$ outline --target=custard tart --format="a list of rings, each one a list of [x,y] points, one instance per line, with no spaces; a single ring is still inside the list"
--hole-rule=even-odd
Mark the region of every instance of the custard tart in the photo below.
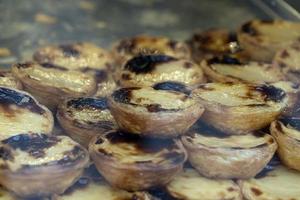
[[[157,186],[165,185],[167,183],[178,173],[182,170],[183,164],[187,158],[186,152],[179,140],[154,139],[146,138],[140,136],[119,131],[111,131],[103,135],[99,135],[92,139],[89,148],[90,154],[98,170],[111,185],[125,190],[132,191],[145,190]]]
[[[204,124],[200,124],[197,129],[190,132],[189,135],[182,136],[182,142],[188,153],[191,165],[201,174],[206,177],[212,178],[235,179],[244,179],[251,178],[258,174],[272,158],[277,148],[276,142],[271,135],[260,132],[244,135],[229,135]]]
[[[199,103],[203,105],[205,109],[205,111],[202,117],[203,121],[226,133],[235,135],[244,134],[263,128],[268,125],[280,115],[284,110],[287,107],[288,99],[285,92],[281,89],[268,84],[253,84],[231,83],[209,83],[200,85],[192,91],[192,96],[198,99]]]
[[[10,190],[19,196],[26,197],[47,196],[53,194],[58,194],[62,193],[78,179],[89,162],[89,156],[87,151],[78,144],[66,136],[53,136],[41,133],[29,134],[26,133],[22,134],[16,135],[1,141],[0,146],[1,153],[0,160],[0,184],[9,190]]]
[[[277,51],[288,46],[299,39],[300,35],[300,23],[293,22],[289,21],[277,20],[258,20],[256,19],[245,23],[240,27],[237,33],[238,40],[241,46],[253,60],[271,62],[276,52]]]
[[[109,98],[109,106],[114,117],[120,129],[132,133],[152,137],[175,137],[184,134],[202,114],[204,110],[203,106],[195,99],[183,93],[169,90],[157,90],[150,87],[145,87],[141,88],[137,87],[131,87],[127,88],[121,88],[115,91]]]
[[[59,105],[57,113],[57,118],[60,124],[68,135],[73,139],[84,146],[87,147],[92,137],[97,134],[102,134],[108,130],[117,129],[116,123],[108,108],[107,99],[104,97],[98,98],[86,97],[84,98],[75,98],[66,100]]]
[[[151,86],[156,83],[166,81],[175,81],[183,83],[190,86],[193,86],[206,81],[201,68],[196,64],[189,60],[182,59],[178,59],[167,55],[152,55],[141,55],[134,57],[126,62],[124,66],[120,70],[115,72],[116,81],[123,87],[149,86]]]
[[[52,114],[46,107],[40,104],[36,101],[34,97],[25,92],[10,88],[0,87],[0,141],[2,140],[21,133],[27,133],[42,132],[46,134],[50,134],[53,128],[54,122]]]

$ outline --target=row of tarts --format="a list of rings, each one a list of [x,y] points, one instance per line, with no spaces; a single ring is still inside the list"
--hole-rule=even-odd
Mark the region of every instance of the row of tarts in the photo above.
[[[194,34],[188,42],[184,43],[161,37],[140,36],[121,40],[113,46],[112,51],[107,51],[89,43],[80,43],[42,47],[35,52],[31,61],[14,64],[10,72],[2,71],[0,76],[0,184],[5,188],[0,199],[34,198],[41,199],[66,199],[145,200],[149,199],[212,200],[246,199],[253,200],[300,200],[300,147],[300,124],[298,103],[300,63],[300,24],[284,21],[273,21],[253,20],[242,25],[235,34],[220,28]]]

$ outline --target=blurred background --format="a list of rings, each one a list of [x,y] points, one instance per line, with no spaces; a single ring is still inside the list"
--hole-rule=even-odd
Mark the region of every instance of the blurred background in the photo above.
[[[266,0],[218,0],[214,1],[208,0],[118,0],[0,0],[0,66],[8,66],[12,63],[21,60],[29,59],[32,53],[37,47],[51,43],[66,43],[76,41],[87,41],[95,43],[103,47],[109,47],[111,43],[121,38],[139,34],[162,35],[166,36],[179,40],[184,40],[190,36],[195,30],[206,29],[212,27],[227,27],[233,30],[242,23],[248,20],[255,18],[269,19],[274,18],[281,18],[277,13],[284,12],[283,15],[289,15],[290,11],[282,11],[282,7],[278,10],[278,1]],[[300,2],[297,0],[286,1],[296,9],[300,9]],[[291,16],[285,16],[295,20],[296,19],[292,12]],[[268,6],[273,5],[274,7],[270,9]]]

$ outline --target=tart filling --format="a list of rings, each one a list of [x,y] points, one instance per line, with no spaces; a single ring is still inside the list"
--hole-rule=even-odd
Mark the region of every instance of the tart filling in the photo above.
[[[51,136],[44,134],[18,134],[2,141],[0,147],[1,151],[0,166],[1,166],[0,173],[0,183],[4,186],[18,195],[27,197],[34,196],[42,196],[49,195],[53,193],[62,193],[76,180],[81,173],[84,167],[86,167],[89,161],[88,152],[69,138],[65,136]],[[25,184],[30,181],[33,184]]]
[[[229,83],[208,83],[201,85],[193,91],[192,96],[196,97],[200,103],[204,105],[206,112],[204,113],[203,120],[215,127],[231,134],[242,134],[260,129],[269,124],[281,114],[287,105],[288,101],[286,94],[282,89],[269,85],[264,84],[260,85],[236,83],[237,84]]]
[[[199,66],[192,62],[188,60],[178,59],[174,57],[169,56],[160,54],[152,55],[141,55],[134,57],[126,62],[124,66],[117,74],[118,80],[121,86],[151,86],[156,83],[166,81],[174,81],[181,82],[188,85],[192,86],[205,81],[202,70]]]
[[[189,127],[200,117],[203,112],[203,107],[194,99],[188,96],[184,93],[167,90],[159,90],[148,87],[141,88],[135,87],[130,88],[122,88],[115,91],[109,98],[109,103],[112,114],[115,118],[120,128],[129,132],[133,133],[159,137],[173,137],[180,134],[184,134]]]
[[[14,77],[10,71],[6,70],[0,70],[0,86],[5,87],[13,88],[18,89],[22,89],[22,87],[21,82]]]
[[[43,47],[37,50],[33,55],[33,59],[39,63],[46,63],[51,66],[55,68],[60,68],[66,70],[83,70],[85,71],[89,69],[97,69],[97,70],[110,68],[112,59],[111,55],[103,49],[93,44],[89,43],[83,43],[63,44],[59,45],[55,45]]]
[[[246,23],[241,26],[238,32],[238,39],[242,48],[249,54],[251,58],[255,60],[266,61],[271,61],[276,52],[277,51],[289,45],[295,41],[297,41],[300,36],[300,24],[298,23],[286,21],[276,20],[272,21],[258,20],[253,20]]]
[[[243,194],[246,199],[253,200],[278,199],[292,199],[299,200],[300,194],[299,184],[300,178],[300,173],[296,171],[286,168],[282,166],[278,166],[268,172],[263,176],[246,180],[240,180],[239,183]]]
[[[182,141],[189,154],[189,161],[201,174],[207,177],[220,178],[249,178],[253,177],[262,170],[272,157],[278,147],[272,136],[260,132],[244,135],[229,135],[223,132],[217,130],[209,126],[202,124],[195,129],[191,130],[190,134],[182,137]],[[210,166],[206,164],[210,162]]]
[[[190,200],[203,200],[222,199],[241,200],[242,198],[241,192],[239,187],[235,182],[231,180],[211,179],[206,178],[197,173],[196,171],[190,168],[186,168],[186,169],[175,177],[167,186],[167,190],[172,197],[177,200],[181,199]]]
[[[232,57],[226,56],[221,57],[214,57],[210,59],[202,61],[200,65],[203,69],[205,74],[209,77],[210,80],[220,82],[238,82],[261,83],[270,83],[280,81],[285,79],[284,75],[283,75],[278,67],[274,67],[270,64],[265,63],[253,62],[244,63],[237,59]]]
[[[48,109],[37,102],[32,96],[25,92],[14,89],[4,87],[0,87],[0,128],[1,132],[0,136],[0,140],[13,136],[20,133],[29,132],[43,132],[49,134],[52,130],[54,125],[52,113]]]
[[[70,136],[75,140],[87,147],[89,142],[94,135],[103,133],[108,130],[111,130],[117,128],[116,123],[114,119],[109,110],[107,100],[105,97],[97,98],[85,97],[87,98],[79,98],[69,99],[65,101],[60,105],[57,113],[57,117],[61,125]]]
[[[185,58],[189,59],[190,57],[190,52],[187,46],[183,43],[173,40],[171,40],[165,37],[157,37],[144,35],[141,35],[130,38],[127,38],[120,41],[116,44],[115,44],[113,48],[113,52],[118,56],[121,57],[121,60],[126,61],[139,54],[148,53],[156,53],[163,54],[171,56],[178,58]]]
[[[131,191],[141,190],[160,185],[163,185],[170,181],[173,176],[180,171],[187,157],[186,153],[181,143],[175,140],[168,140],[144,138],[137,135],[133,135],[118,131],[111,131],[103,136],[98,136],[93,139],[90,145],[90,152],[98,170],[111,185]]]
[[[275,56],[273,60],[273,63],[274,67],[279,67],[286,76],[288,80],[299,84],[300,83],[299,78],[300,72],[299,61],[300,63],[299,55],[300,49],[300,45],[299,41],[298,41],[278,51]]]

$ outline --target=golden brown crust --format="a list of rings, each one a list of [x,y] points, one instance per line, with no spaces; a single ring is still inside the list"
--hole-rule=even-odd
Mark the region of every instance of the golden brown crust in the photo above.
[[[272,135],[276,140],[278,144],[278,154],[283,164],[290,168],[300,171],[300,140],[299,142],[300,137],[296,136],[299,134],[299,127],[294,127],[293,124],[297,125],[299,119],[293,119],[293,117],[289,118],[287,118],[280,120],[272,122],[270,129]]]
[[[232,82],[237,83],[241,82],[248,83],[271,83],[279,81],[285,80],[285,78],[278,67],[273,67],[271,64],[255,62],[243,62],[240,60],[233,57],[227,56],[221,57],[215,57],[201,61],[200,65],[208,79],[213,82]]]
[[[210,178],[241,179],[245,179],[253,177],[260,172],[271,159],[277,148],[277,145],[273,137],[267,134],[252,134],[237,136],[229,136],[225,134],[218,134],[216,131],[205,133],[208,130],[203,130],[199,132],[192,132],[192,135],[182,136],[182,141],[188,152],[189,160],[193,167],[203,175]]]
[[[198,99],[199,103],[203,105],[205,109],[202,119],[207,123],[210,124],[216,128],[233,135],[244,134],[263,128],[269,124],[281,114],[287,105],[288,100],[284,91],[273,86],[265,85],[242,84],[224,83],[208,83],[200,85],[200,86],[192,92],[192,96]]]
[[[62,193],[79,178],[83,170],[87,165],[89,161],[88,152],[76,143],[65,136],[48,136],[44,134],[21,134],[2,141],[0,147],[3,152],[3,155],[0,160],[1,164],[0,177],[0,182],[4,187],[8,188],[18,195],[23,197],[40,196],[49,195],[54,193],[58,194]],[[29,181],[32,184],[28,184]]]
[[[131,191],[144,190],[156,186],[164,185],[170,181],[174,175],[181,171],[183,164],[187,158],[187,155],[180,141],[172,140],[155,140],[147,138],[142,138],[136,135],[130,135],[115,131],[111,131],[103,136],[98,136],[93,139],[90,144],[89,150],[97,168],[107,181],[114,186]]]
[[[276,52],[277,51],[289,45],[298,39],[300,35],[299,31],[300,29],[300,24],[288,21],[274,20],[275,21],[254,20],[247,22],[240,27],[237,33],[238,39],[241,46],[253,60],[264,61],[271,62]]]
[[[87,147],[91,138],[97,134],[102,134],[109,130],[116,129],[117,127],[116,123],[113,117],[110,113],[107,103],[107,99],[103,97],[101,98],[75,98],[66,100],[59,105],[57,113],[57,118],[59,122],[68,135],[76,141],[83,145],[83,146]]]
[[[122,88],[115,91],[109,98],[109,105],[111,112],[120,128],[126,131],[151,137],[161,137],[165,138],[170,137],[175,137],[184,134],[188,129],[202,114],[204,110],[202,106],[194,99],[182,93],[172,91],[154,90],[153,88]]]
[[[60,102],[65,98],[70,97],[76,97],[92,95],[96,89],[96,81],[94,75],[74,70],[64,70],[53,68],[49,68],[48,65],[45,65],[32,62],[26,62],[13,65],[12,70],[13,74],[23,83],[24,89],[31,93],[42,103],[46,105],[51,108],[54,108]]]

